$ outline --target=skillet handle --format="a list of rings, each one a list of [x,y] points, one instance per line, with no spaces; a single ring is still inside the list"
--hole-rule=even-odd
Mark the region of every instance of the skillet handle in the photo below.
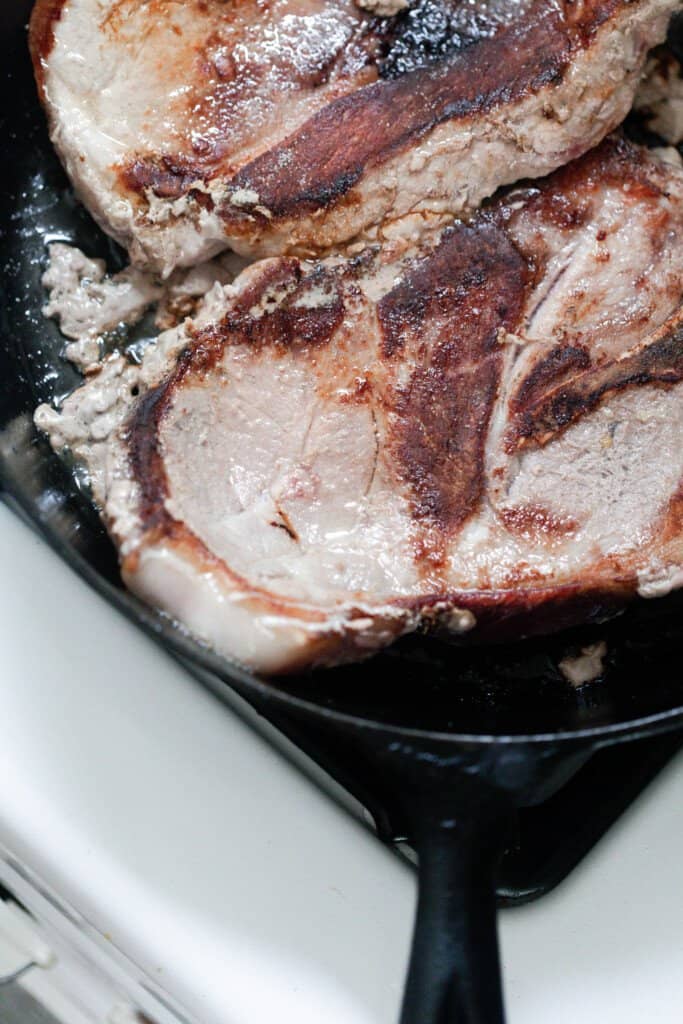
[[[508,814],[492,816],[484,813],[483,817],[440,818],[430,827],[424,825],[413,837],[419,856],[419,882],[418,903],[409,970],[401,1015],[400,1024],[505,1024],[497,929],[495,872],[510,833]]]

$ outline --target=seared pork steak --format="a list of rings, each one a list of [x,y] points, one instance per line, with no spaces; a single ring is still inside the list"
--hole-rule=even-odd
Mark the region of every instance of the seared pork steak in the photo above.
[[[216,0],[36,0],[30,37],[39,87],[49,116],[52,138],[84,202],[102,226],[130,250],[133,259],[169,274],[174,266],[192,264],[228,246],[246,255],[313,254],[373,230],[379,236],[415,237],[425,222],[473,209],[501,185],[547,173],[598,143],[627,113],[649,48],[662,40],[677,0],[483,0],[475,5],[456,0],[420,0],[391,20],[375,17],[349,0],[244,0],[239,4]]]
[[[457,632],[546,629],[604,612],[634,594],[660,595],[683,582],[681,525],[683,325],[683,170],[620,140],[612,140],[538,184],[524,186],[491,203],[468,223],[455,222],[430,249],[409,253],[371,248],[353,259],[306,263],[284,256],[248,267],[233,285],[213,289],[201,317],[161,336],[138,367],[114,357],[58,411],[42,407],[36,419],[58,450],[67,445],[89,468],[96,498],[120,551],[124,579],[131,588],[227,655],[269,673],[359,656],[428,621]]]

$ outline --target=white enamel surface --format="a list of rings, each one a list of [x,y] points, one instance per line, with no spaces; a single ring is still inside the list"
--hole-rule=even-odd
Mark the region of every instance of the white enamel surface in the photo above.
[[[0,507],[0,701],[0,842],[61,896],[203,1024],[392,1024],[396,1020],[415,894],[413,873],[356,823],[83,584],[9,512]],[[683,765],[679,758],[560,891],[533,906],[501,914],[510,1024],[677,1024],[683,999],[683,889],[681,885]]]

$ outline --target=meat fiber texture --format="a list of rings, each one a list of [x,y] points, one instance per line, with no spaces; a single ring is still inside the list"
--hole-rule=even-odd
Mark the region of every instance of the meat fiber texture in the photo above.
[[[275,257],[250,266],[230,286],[214,285],[197,317],[161,335],[138,366],[114,355],[57,410],[42,406],[36,418],[58,452],[67,447],[89,470],[95,497],[120,554],[123,579],[132,590],[185,625],[199,640],[255,670],[273,673],[358,658],[421,626],[499,637],[548,630],[606,615],[634,595],[660,596],[683,583],[681,518],[683,325],[683,170],[672,150],[667,161],[613,137],[547,179],[503,193],[467,222],[454,221],[430,244],[369,246],[352,259]]]
[[[500,186],[549,173],[594,146],[623,120],[630,106],[649,48],[662,41],[676,0],[483,0],[475,5],[456,0],[420,0],[392,18],[379,18],[348,0],[247,0],[237,5],[218,0],[37,0],[31,22],[31,43],[39,89],[48,114],[52,139],[80,196],[99,224],[130,251],[133,262],[169,275],[177,265],[193,265],[228,247],[250,257],[291,254],[308,257],[359,239],[416,239],[428,228],[475,208]]]

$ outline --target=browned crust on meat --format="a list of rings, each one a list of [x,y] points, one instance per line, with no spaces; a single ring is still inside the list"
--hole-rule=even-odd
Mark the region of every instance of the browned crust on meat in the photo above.
[[[42,99],[44,99],[45,85],[45,66],[54,45],[56,22],[60,19],[67,0],[36,0],[31,15],[29,26],[29,44],[37,85]]]
[[[650,386],[671,386],[683,380],[683,310],[679,309],[673,317],[659,330],[651,341],[625,356],[602,365],[593,366],[564,381],[551,380],[551,386],[545,391],[541,388],[533,389],[530,397],[523,383],[518,394],[510,401],[511,425],[506,433],[505,444],[507,451],[512,452],[533,444],[543,446],[561,433],[573,423],[593,410],[609,395],[635,387]]]
[[[448,120],[468,121],[483,116],[496,107],[516,101],[562,79],[575,52],[590,45],[595,32],[619,10],[629,5],[623,0],[596,0],[580,4],[565,3],[563,15],[549,0],[539,0],[520,22],[503,27],[495,37],[483,38],[432,66],[418,67],[394,79],[374,82],[327,104],[288,138],[241,168],[227,184],[230,189],[257,192],[258,201],[250,205],[224,203],[220,212],[233,231],[252,232],[255,223],[262,226],[333,206],[355,186],[365,172],[407,149]],[[193,182],[213,176],[204,161],[172,154],[146,156],[142,154],[120,168],[121,183],[129,190],[142,193],[149,188],[162,197],[175,198],[184,195]]]
[[[322,267],[315,268],[304,277],[298,259],[283,258],[274,261],[261,270],[257,280],[240,294],[228,314],[217,323],[192,333],[193,342],[187,357],[188,365],[183,375],[205,373],[212,369],[227,345],[248,344],[254,351],[269,347],[276,354],[326,345],[340,325],[344,314],[344,303],[337,275]],[[314,290],[327,301],[310,305],[306,301]]]
[[[416,70],[392,81],[378,82],[331,103],[311,118],[294,136],[264,154],[239,171],[230,184],[236,188],[252,190],[259,194],[258,205],[266,208],[274,218],[281,219],[331,206],[356,184],[365,171],[404,151],[446,120],[471,120],[504,103],[510,103],[561,78],[570,60],[571,44],[558,16],[550,9],[543,18],[503,31],[496,37],[473,45],[441,67]],[[248,216],[265,221],[265,216],[252,208],[246,215],[227,203],[221,213],[232,226]],[[501,70],[505,67],[505,83],[501,82]]]
[[[392,32],[389,19],[374,17],[347,0],[339,4],[337,14],[345,16],[343,41],[331,26],[322,49],[315,43],[315,34],[325,30],[313,27],[310,46],[291,47],[287,27],[281,25],[283,10],[273,13],[259,0],[240,0],[236,3],[226,3],[222,0],[193,0],[195,10],[209,28],[193,48],[184,47],[183,55],[190,58],[188,71],[193,92],[171,105],[198,129],[180,150],[149,153],[142,150],[117,170],[122,186],[138,194],[150,188],[160,197],[173,198],[187,194],[194,182],[230,178],[247,157],[240,156],[244,126],[249,134],[251,120],[259,122],[260,114],[244,117],[243,102],[254,98],[268,101],[268,71],[258,59],[259,35],[264,31],[271,35],[270,47],[273,66],[287,76],[284,88],[294,96],[307,95],[313,104],[311,110],[378,79],[378,65]],[[107,15],[102,25],[116,41],[122,36],[132,7],[139,7],[139,0],[126,0]],[[170,23],[178,0],[160,0],[144,17],[158,24],[165,18]],[[292,9],[295,19],[305,12],[294,4]],[[273,25],[277,34],[282,27],[282,41],[272,36]],[[247,44],[234,51],[246,36]],[[182,34],[177,25],[172,30]],[[201,192],[193,193],[198,200]]]
[[[207,176],[207,166],[180,155],[161,154],[153,157],[148,156],[136,158],[118,170],[119,179],[124,188],[132,192],[142,194],[149,188],[160,198],[176,199],[189,193],[193,184]],[[194,189],[192,197],[197,198],[202,194],[199,189]]]
[[[417,364],[407,385],[399,389],[391,402],[391,442],[400,476],[410,486],[412,510],[417,519],[438,527],[442,535],[451,535],[477,510],[484,490],[484,454],[490,416],[498,390],[502,361],[498,332],[516,325],[524,301],[529,277],[527,266],[500,228],[485,223],[473,228],[460,224],[444,233],[437,249],[412,269],[378,304],[383,356],[390,362],[407,348]]]
[[[496,351],[499,327],[511,329],[518,319],[525,297],[529,278],[528,267],[503,231],[496,225],[480,217],[470,226],[458,223],[442,233],[438,246],[408,270],[397,285],[379,301],[377,311],[382,335],[381,352],[383,357],[390,360],[408,346],[414,346],[424,341],[426,327],[432,335],[435,324],[440,334],[442,358],[448,353],[457,353],[461,361],[476,360],[481,354]]]
[[[531,409],[545,397],[550,390],[569,380],[578,372],[589,369],[591,365],[591,359],[587,348],[583,345],[559,343],[535,363],[530,373],[522,382],[514,399],[513,405],[516,412],[526,409]]]
[[[138,482],[140,496],[139,503],[139,513],[147,531],[168,531],[173,521],[164,504],[169,492],[167,479],[158,437],[159,424],[170,400],[170,382],[165,382],[151,389],[139,399],[126,431],[130,465],[133,478]]]
[[[453,535],[478,509],[485,489],[484,466],[485,445],[489,422],[500,378],[501,358],[496,354],[482,360],[476,371],[459,372],[453,368],[443,375],[432,366],[414,372],[405,394],[397,402],[396,413],[399,421],[396,441],[397,459],[401,474],[410,486],[412,511],[416,519],[436,525],[443,534]]]

